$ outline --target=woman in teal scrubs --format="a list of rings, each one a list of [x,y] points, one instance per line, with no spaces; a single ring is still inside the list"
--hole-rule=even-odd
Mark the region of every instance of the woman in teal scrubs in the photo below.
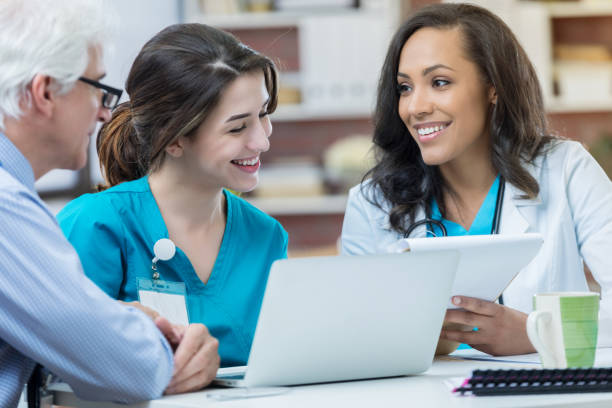
[[[98,135],[97,148],[107,189],[101,192],[83,195],[70,203],[57,215],[62,229],[79,254],[86,274],[110,296],[126,302],[138,301],[138,278],[151,279],[155,243],[162,238],[170,238],[177,246],[176,254],[169,260],[156,262],[159,279],[165,282],[184,283],[187,314],[191,323],[203,323],[219,341],[219,352],[222,366],[246,364],[270,267],[275,260],[286,257],[288,236],[279,223],[230,191],[248,192],[257,186],[261,154],[269,149],[269,138],[272,129],[268,115],[275,110],[277,99],[277,73],[272,61],[237,41],[231,34],[200,24],[184,24],[167,27],[144,45],[132,67],[125,87],[131,100],[120,105]]]

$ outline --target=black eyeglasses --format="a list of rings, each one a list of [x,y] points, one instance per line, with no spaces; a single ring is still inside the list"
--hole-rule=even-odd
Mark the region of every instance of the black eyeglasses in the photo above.
[[[108,86],[101,83],[84,77],[80,77],[79,80],[83,82],[93,86],[103,91],[102,98],[102,107],[112,110],[116,107],[121,97],[123,91],[119,89]]]

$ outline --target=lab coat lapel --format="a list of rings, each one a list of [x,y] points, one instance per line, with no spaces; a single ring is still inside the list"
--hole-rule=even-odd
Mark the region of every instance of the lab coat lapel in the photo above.
[[[419,238],[427,236],[427,230],[425,225],[422,225],[415,228],[411,233],[409,238]],[[379,224],[382,229],[388,231],[392,231],[391,225],[390,223],[389,216],[385,213],[383,218],[380,219]],[[421,220],[425,218],[425,211],[421,208],[419,208],[416,213],[415,221]],[[399,236],[398,239],[403,238],[402,236]]]
[[[519,189],[505,181],[505,192],[503,202],[502,215],[500,229],[500,234],[521,234],[527,232],[535,222],[535,210],[541,203],[540,195],[534,199],[525,199],[520,197],[525,194]]]
[[[410,238],[418,238],[427,237],[427,227],[426,225],[422,225],[417,227],[416,227],[414,231],[410,234]],[[426,218],[426,216],[425,212],[423,208],[419,208],[417,211],[416,215],[415,220],[421,220]]]

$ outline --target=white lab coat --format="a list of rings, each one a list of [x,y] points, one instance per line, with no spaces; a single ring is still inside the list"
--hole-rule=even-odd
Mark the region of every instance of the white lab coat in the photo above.
[[[593,157],[577,142],[561,141],[528,168],[539,184],[540,192],[535,200],[520,199],[522,192],[511,184],[506,182],[500,229],[500,234],[518,234],[530,232],[540,232],[544,239],[543,246],[532,262],[523,269],[504,292],[504,304],[528,314],[532,310],[532,296],[537,293],[557,291],[587,291],[588,287],[583,270],[583,259],[589,267],[595,279],[601,286],[601,297],[598,346],[612,346],[612,183]],[[390,229],[387,213],[367,201],[358,185],[350,190],[341,238],[342,254],[359,254],[387,252],[389,245],[404,237]],[[419,227],[412,233],[412,237],[426,236],[425,227]],[[365,194],[381,194],[368,187],[364,189]],[[425,217],[422,209],[416,220]]]

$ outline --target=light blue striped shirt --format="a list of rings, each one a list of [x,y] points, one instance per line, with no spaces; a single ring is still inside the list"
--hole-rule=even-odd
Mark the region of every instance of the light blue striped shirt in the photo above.
[[[34,190],[34,174],[28,161],[6,136],[0,133],[0,407],[15,407],[25,383],[28,379],[37,361],[71,386],[76,395],[84,399],[129,402],[156,398],[160,396],[171,378],[173,367],[173,354],[168,344],[151,320],[141,312],[112,300],[84,275],[78,256],[61,231],[54,217]]]

